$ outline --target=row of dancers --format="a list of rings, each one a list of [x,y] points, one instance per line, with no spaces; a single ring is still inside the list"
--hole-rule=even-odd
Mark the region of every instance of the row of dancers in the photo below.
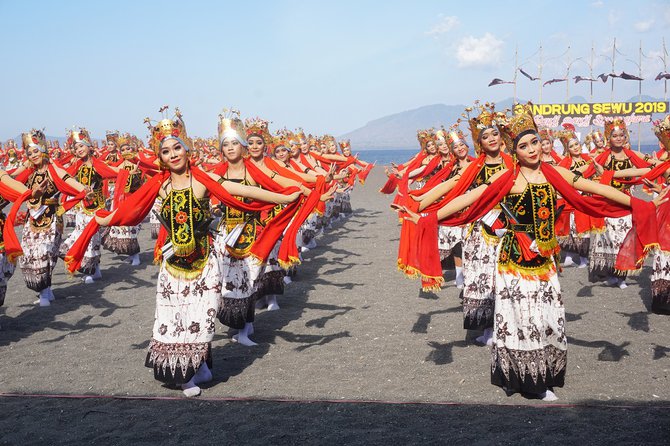
[[[589,280],[625,290],[627,276],[640,271],[648,253],[653,253],[651,288],[653,313],[670,314],[670,236],[665,225],[668,206],[664,187],[670,172],[670,116],[653,124],[661,149],[652,155],[632,151],[624,118],[607,119],[604,131],[594,130],[581,142],[573,126],[567,125],[558,130],[536,128],[529,104],[512,111],[498,111],[493,103],[476,104],[465,111],[476,156],[470,156],[467,140],[458,123],[449,128],[420,130],[417,134],[422,150],[408,162],[386,168],[388,180],[380,192],[395,195],[392,206],[400,215],[401,229],[397,267],[407,276],[421,279],[423,290],[441,290],[444,281],[442,265],[448,257],[453,257],[456,273],[455,283],[462,297],[464,329],[483,331],[476,341],[491,348],[491,381],[511,395],[517,391],[551,401],[557,399],[554,388],[564,386],[567,357],[566,319],[558,274],[564,266],[588,269]],[[558,155],[554,149],[556,140],[561,142],[564,154]],[[636,194],[632,186],[643,185],[643,190]]]
[[[42,130],[32,130],[22,135],[22,152],[9,143],[0,157],[7,170],[0,171],[0,194],[11,209],[2,219],[3,250],[0,261],[3,274],[0,283],[0,304],[4,302],[7,286],[17,261],[28,288],[39,293],[39,307],[52,306],[55,296],[50,283],[58,260],[63,258],[68,274],[80,274],[85,284],[102,279],[100,261],[102,248],[127,256],[130,263],[138,265],[140,249],[137,237],[142,223],[149,215],[154,243],[154,261],[159,264],[155,318],[146,363],[158,381],[179,389],[188,397],[201,394],[200,384],[212,380],[212,343],[216,320],[237,331],[232,340],[253,347],[254,315],[258,309],[279,310],[278,300],[306,251],[316,246],[315,238],[337,220],[352,213],[349,195],[356,182],[364,183],[373,166],[352,155],[349,141],[338,141],[327,135],[321,138],[284,129],[271,135],[267,121],[256,117],[242,122],[237,111],[227,110],[219,118],[217,139],[190,139],[184,122],[178,108],[170,119],[164,106],[160,121],[145,120],[151,133],[147,148],[139,138],[109,131],[105,145],[97,149],[86,128],[71,129],[65,147],[48,143]],[[14,227],[21,221],[20,210],[24,202],[28,209],[19,242]],[[64,218],[70,215],[75,227],[64,240]]]

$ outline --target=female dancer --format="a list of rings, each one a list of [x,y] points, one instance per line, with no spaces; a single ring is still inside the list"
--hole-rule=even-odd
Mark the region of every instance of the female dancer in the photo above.
[[[100,211],[95,218],[96,223],[103,225],[132,225],[142,221],[151,208],[157,195],[163,198],[160,219],[164,225],[161,231],[166,237],[160,256],[161,262],[156,294],[156,315],[146,365],[153,368],[155,379],[171,385],[180,386],[186,396],[200,395],[198,384],[211,380],[212,353],[211,344],[215,329],[215,320],[221,304],[221,290],[225,287],[217,251],[213,249],[209,232],[210,217],[209,198],[210,192],[228,206],[238,206],[245,210],[252,209],[252,204],[246,205],[234,199],[230,194],[273,203],[289,203],[300,195],[299,191],[284,195],[227,181],[215,174],[210,174],[189,165],[189,151],[192,145],[178,110],[176,119],[164,119],[151,128],[151,143],[164,170],[156,175],[134,194],[120,203],[115,211],[103,217]],[[87,241],[84,236],[73,248],[68,255],[69,268],[76,268],[82,257]],[[89,238],[98,226],[91,224],[84,234]]]
[[[565,329],[565,315],[556,268],[555,256],[559,251],[554,229],[557,192],[573,206],[595,216],[615,215],[633,211],[633,217],[636,221],[636,236],[642,237],[633,250],[643,250],[658,240],[651,232],[656,231],[655,206],[666,201],[665,192],[649,203],[633,198],[611,187],[586,180],[582,176],[560,167],[553,167],[541,161],[541,143],[529,109],[510,118],[501,127],[508,142],[507,146],[518,160],[518,167],[494,175],[490,181],[451,201],[434,213],[422,217],[403,208],[418,225],[420,232],[430,234],[439,219],[455,224],[474,220],[497,204],[502,203],[507,227],[495,255],[495,310],[494,333],[491,363],[491,380],[510,394],[514,392],[533,393],[544,400],[551,401],[558,399],[551,389],[564,386],[567,358],[567,339]],[[581,196],[576,190],[599,195],[612,201],[598,200]],[[440,266],[424,264],[427,273]],[[462,216],[449,216],[469,206]]]

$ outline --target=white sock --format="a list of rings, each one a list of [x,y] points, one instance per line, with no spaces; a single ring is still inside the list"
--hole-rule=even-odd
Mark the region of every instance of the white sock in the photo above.
[[[579,269],[588,267],[589,262],[587,257],[584,257],[580,256],[580,263],[578,267]]]
[[[48,298],[50,301],[54,301],[55,300],[55,296],[51,288],[52,287],[49,287],[46,289],[48,294]]]
[[[132,266],[137,266],[141,264],[140,258],[139,257],[139,253],[138,253],[131,256],[130,257],[130,262]]]
[[[238,334],[234,335],[233,338],[234,341],[246,346],[254,346],[259,345],[252,341],[249,337],[254,331],[252,323],[245,323],[244,328],[239,331]]]
[[[464,285],[463,268],[458,266],[455,267],[456,276],[455,281],[455,285],[460,288]]]
[[[47,289],[45,289],[39,292],[39,306],[41,307],[50,306],[50,302],[49,295]]]
[[[188,383],[182,384],[181,388],[182,388],[183,392],[186,397],[192,397],[199,396],[201,393],[201,389],[194,383],[194,379],[192,378]]]
[[[196,385],[203,383],[210,382],[213,378],[211,371],[208,366],[206,362],[203,362],[196,373],[193,378],[193,383]]]
[[[625,279],[619,279],[618,282],[618,287],[621,289],[626,289],[628,285],[626,284]]]
[[[101,271],[99,265],[97,265],[94,273],[92,277],[95,280],[101,279],[102,278]]]
[[[86,277],[85,275],[84,282],[86,284],[93,284],[94,282],[94,280],[92,276],[88,275]]]
[[[567,255],[565,260],[563,264],[563,266],[568,267],[566,266],[571,266],[575,264],[571,256]]]
[[[275,311],[280,309],[280,308],[277,302],[277,296],[275,295],[268,295],[266,298],[268,311]]]
[[[554,401],[558,400],[558,397],[551,390],[547,389],[546,391],[538,395],[544,401],[551,402],[549,401]]]

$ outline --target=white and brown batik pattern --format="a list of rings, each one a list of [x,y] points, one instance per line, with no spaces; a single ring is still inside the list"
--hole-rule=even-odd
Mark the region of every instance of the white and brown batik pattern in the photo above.
[[[613,218],[605,218],[605,230],[602,232],[592,232],[590,238],[589,269],[589,281],[594,282],[607,279],[609,277],[614,277],[625,278],[627,273],[616,270],[614,267],[619,250],[627,234],[632,227],[632,218],[629,214],[628,216]]]
[[[215,253],[211,252],[200,275],[193,279],[177,278],[170,274],[163,261],[159,274],[156,295],[156,310],[152,336],[145,365],[154,369],[154,377],[158,380],[175,386],[188,382],[194,375],[204,361],[211,369],[211,342],[214,336],[216,316],[218,312],[222,286],[219,261]]]
[[[462,249],[463,253],[463,274],[464,282],[463,297],[464,329],[477,330],[493,327],[493,322],[495,279],[497,237],[483,234],[484,230],[479,222],[475,222],[469,237],[464,240]]]
[[[659,249],[655,249],[653,260],[653,269],[651,277],[652,307],[652,312],[660,314],[670,314],[670,254]]]
[[[218,316],[221,323],[231,328],[242,329],[246,323],[254,321],[255,302],[258,297],[259,285],[259,279],[263,268],[259,261],[251,255],[241,258],[234,257],[228,251],[225,239],[228,232],[223,224],[214,239],[214,249],[218,255],[223,285],[221,296],[222,301],[219,310]]]
[[[582,257],[587,258],[589,254],[590,242],[590,233],[578,234],[575,222],[575,215],[573,211],[570,215],[570,234],[566,236],[557,237],[560,248],[566,252],[575,253]]]
[[[0,305],[1,307],[4,303],[7,289],[8,281],[12,276],[16,267],[12,263],[8,261],[4,253],[0,253]]]
[[[464,226],[438,226],[438,247],[440,255],[440,259],[443,260],[449,257],[456,246],[463,241],[464,235]]]
[[[24,276],[26,285],[29,289],[39,292],[51,286],[51,282],[52,274],[57,262],[61,245],[62,239],[63,224],[61,219],[57,217],[52,218],[49,226],[43,227],[36,229],[31,223],[31,217],[29,217],[26,222],[23,229],[21,239],[21,243],[23,254],[18,260],[18,264]]]
[[[94,274],[97,266],[99,265],[101,256],[101,231],[97,231],[93,236],[86,250],[80,267],[78,271],[83,274],[90,275]],[[94,217],[93,213],[89,214],[79,210],[75,215],[75,227],[73,231],[69,236],[62,244],[60,248],[60,257],[64,258],[68,251],[82,234],[88,224]]]
[[[551,275],[547,280],[529,280],[515,274],[496,272],[495,319],[494,326],[491,371],[492,383],[512,391],[538,394],[544,392],[550,387],[563,387],[567,360],[567,339],[565,331],[565,312],[561,296],[560,285],[556,274]]]
[[[102,239],[102,244],[105,249],[120,255],[131,255],[138,254],[140,250],[138,239],[139,232],[141,228],[141,224],[136,226],[111,226]]]
[[[258,292],[258,298],[269,295],[284,295],[284,278],[286,274],[285,270],[280,265],[278,261],[279,248],[282,240],[280,239],[275,245],[268,258],[259,279]]]

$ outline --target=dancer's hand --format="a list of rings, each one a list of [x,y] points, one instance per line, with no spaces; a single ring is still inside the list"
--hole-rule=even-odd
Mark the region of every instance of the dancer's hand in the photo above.
[[[594,160],[592,160],[592,163],[596,171],[597,176],[602,176],[605,170],[603,166],[598,163]]]
[[[320,197],[320,201],[326,202],[332,200],[337,189],[337,185],[335,185],[332,187],[325,193]]]
[[[33,186],[32,191],[31,197],[35,199],[39,199],[46,191],[48,184],[47,180],[46,179],[40,183]]]
[[[391,204],[391,208],[397,212],[399,213],[401,212],[406,214],[406,216],[402,216],[404,220],[415,222],[413,223],[418,224],[418,222],[421,217],[420,215],[411,211],[405,206],[400,205],[396,204]]]
[[[650,179],[643,178],[643,183],[650,189],[654,192],[658,193],[660,194],[663,190],[663,188],[661,184],[655,183],[649,180]]]
[[[670,190],[670,188],[666,187],[655,197],[652,201],[656,207],[657,207],[664,203],[668,201],[668,196],[667,198],[668,193]]]

